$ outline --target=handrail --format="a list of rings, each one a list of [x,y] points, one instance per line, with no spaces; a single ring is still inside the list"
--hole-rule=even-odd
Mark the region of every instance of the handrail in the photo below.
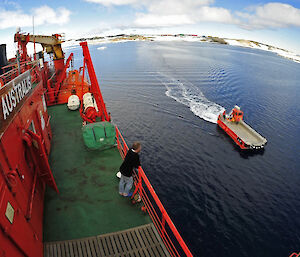
[[[299,253],[293,252],[295,253],[293,253],[288,257],[300,257],[300,251]]]
[[[193,256],[189,249],[182,238],[179,233],[168,214],[154,190],[151,184],[142,168],[143,167],[139,167],[138,174],[134,173],[134,178],[135,190],[133,196],[138,192],[145,207],[145,208],[163,241],[167,249],[171,256],[182,256],[180,253],[182,252],[189,257]],[[129,148],[128,147],[121,133],[116,126],[116,134],[117,146],[119,150],[121,156],[123,160]],[[160,211],[157,214],[157,208]],[[162,214],[160,218],[158,214]],[[169,230],[172,233],[168,233]],[[153,200],[151,201],[150,196]]]
[[[84,67],[86,66],[89,76],[89,78],[91,82],[91,88],[90,90],[92,94],[93,94],[98,96],[95,98],[98,109],[102,111],[104,118],[104,120],[109,121],[110,119],[109,115],[108,115],[104,101],[101,92],[97,78],[93,64],[90,54],[88,46],[86,41],[80,43],[80,46],[82,46],[83,53],[84,59]]]
[[[27,61],[22,63],[21,62],[20,69],[21,73],[19,73],[19,71],[15,64],[13,65],[9,65],[1,68],[4,70],[5,68],[14,67],[16,67],[4,73],[0,76],[0,88],[13,79],[29,69],[36,67],[37,61]]]

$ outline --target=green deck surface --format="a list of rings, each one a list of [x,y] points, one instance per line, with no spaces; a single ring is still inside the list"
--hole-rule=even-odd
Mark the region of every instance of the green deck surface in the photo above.
[[[81,125],[82,127],[82,120],[78,111],[69,111],[66,105],[59,105],[48,108],[53,135],[51,152],[49,160],[60,194],[56,194],[53,189],[47,188],[45,197],[44,220],[44,242],[81,238],[127,229],[145,224],[150,223],[150,218],[140,210],[141,205],[132,205],[128,198],[121,197],[118,193],[118,179],[116,175],[122,160],[116,147],[104,151],[88,150],[83,143]]]

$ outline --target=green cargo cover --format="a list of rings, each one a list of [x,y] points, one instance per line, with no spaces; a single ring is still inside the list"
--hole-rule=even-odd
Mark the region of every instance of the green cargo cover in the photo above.
[[[115,127],[112,123],[105,121],[104,122],[100,122],[92,123],[85,125],[82,129],[83,133],[83,137],[85,145],[90,149],[96,150],[103,150],[111,147],[115,145],[116,141],[115,137],[116,135]]]

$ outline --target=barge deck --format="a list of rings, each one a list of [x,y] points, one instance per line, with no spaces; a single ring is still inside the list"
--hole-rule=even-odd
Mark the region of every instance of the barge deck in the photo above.
[[[265,139],[255,131],[247,124],[243,121],[239,121],[238,123],[228,121],[227,119],[224,119],[221,115],[220,120],[230,129],[241,139],[247,144],[250,145],[259,146],[265,144]]]

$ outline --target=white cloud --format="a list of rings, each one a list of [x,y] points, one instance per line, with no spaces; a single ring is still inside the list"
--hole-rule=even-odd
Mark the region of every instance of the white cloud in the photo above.
[[[149,27],[163,27],[179,25],[195,24],[199,22],[216,22],[234,24],[240,22],[234,18],[230,11],[224,8],[217,7],[203,6],[194,7],[187,8],[187,5],[183,9],[178,8],[182,2],[178,0],[178,5],[171,7],[177,11],[171,13],[169,9],[159,9],[158,13],[153,11],[157,7],[152,5],[149,9],[152,10],[150,13],[138,13],[135,22],[134,22],[136,26]],[[157,5],[161,6],[164,1],[163,1]],[[182,12],[179,11],[182,10]]]
[[[294,7],[288,4],[278,3],[269,3],[267,4],[250,8],[247,12],[238,12],[237,15],[242,19],[241,26],[247,29],[254,29],[275,28],[282,28],[286,27],[295,26],[300,27],[300,9]]]
[[[198,9],[194,10],[188,14],[162,14],[160,15],[152,13],[146,14],[142,13],[138,13],[135,22],[135,26],[148,27],[163,27],[179,25],[195,24],[200,21],[204,22],[217,22],[233,24],[238,23],[238,20],[234,18],[228,10],[223,8],[218,8],[205,6]]]
[[[60,7],[55,10],[51,8],[48,6],[44,5],[33,10],[34,18],[35,22],[39,25],[44,24],[65,24],[69,21],[71,13],[69,10],[63,7]]]
[[[237,25],[245,29],[283,28],[285,27],[296,26],[300,27],[300,9],[294,7],[288,4],[273,2],[262,5],[248,7],[241,12],[233,12],[228,9],[214,6],[215,0],[84,0],[87,2],[97,3],[106,6],[111,6],[130,5],[138,10],[132,25],[138,27],[170,27],[174,26],[196,24],[200,22],[211,22]],[[143,6],[143,12],[140,11]]]
[[[156,27],[160,26],[164,27],[180,25],[185,24],[194,24],[194,21],[186,15],[181,15],[177,14],[173,15],[163,15],[163,16],[155,14],[150,14],[138,13],[135,21],[135,25],[138,27]]]
[[[153,0],[149,2],[146,2],[147,8],[149,13],[155,14],[170,15],[192,14],[195,11],[204,6],[206,6],[213,3],[215,1],[211,0]]]
[[[7,10],[0,7],[0,29],[12,28],[20,26],[21,27],[32,27],[32,16],[34,16],[35,25],[52,24],[59,24],[59,25],[67,23],[69,20],[71,12],[67,9],[63,7],[60,7],[55,10],[46,5],[40,7],[32,9],[32,12],[29,14],[24,13],[21,9],[11,10]]]
[[[117,5],[115,6],[124,5],[141,6],[145,8],[147,12],[140,12],[136,13],[136,17],[133,23],[134,26],[139,27],[168,27],[180,25],[195,24],[200,21],[230,23],[234,24],[238,22],[233,16],[229,10],[224,8],[209,6],[214,3],[214,0],[86,0],[84,1],[98,3],[105,6]]]
[[[127,5],[136,4],[140,2],[137,0],[84,0],[87,2],[97,3],[105,6],[117,5],[118,6],[123,5]]]
[[[196,6],[201,5],[208,5],[214,2],[216,0],[184,0],[180,1],[166,0],[84,0],[87,2],[97,3],[106,6],[110,6],[117,5],[115,6],[126,5],[142,5],[146,7],[150,7],[150,11],[169,10],[173,10],[174,11],[177,7],[184,8],[187,6],[191,6],[192,5]],[[156,8],[151,10],[151,6],[156,7],[158,8]]]
[[[234,18],[234,17],[229,10],[224,8],[218,7],[214,7],[204,6],[198,10],[198,17],[197,21],[202,21],[215,22],[231,24],[235,24],[239,23],[238,19]]]

